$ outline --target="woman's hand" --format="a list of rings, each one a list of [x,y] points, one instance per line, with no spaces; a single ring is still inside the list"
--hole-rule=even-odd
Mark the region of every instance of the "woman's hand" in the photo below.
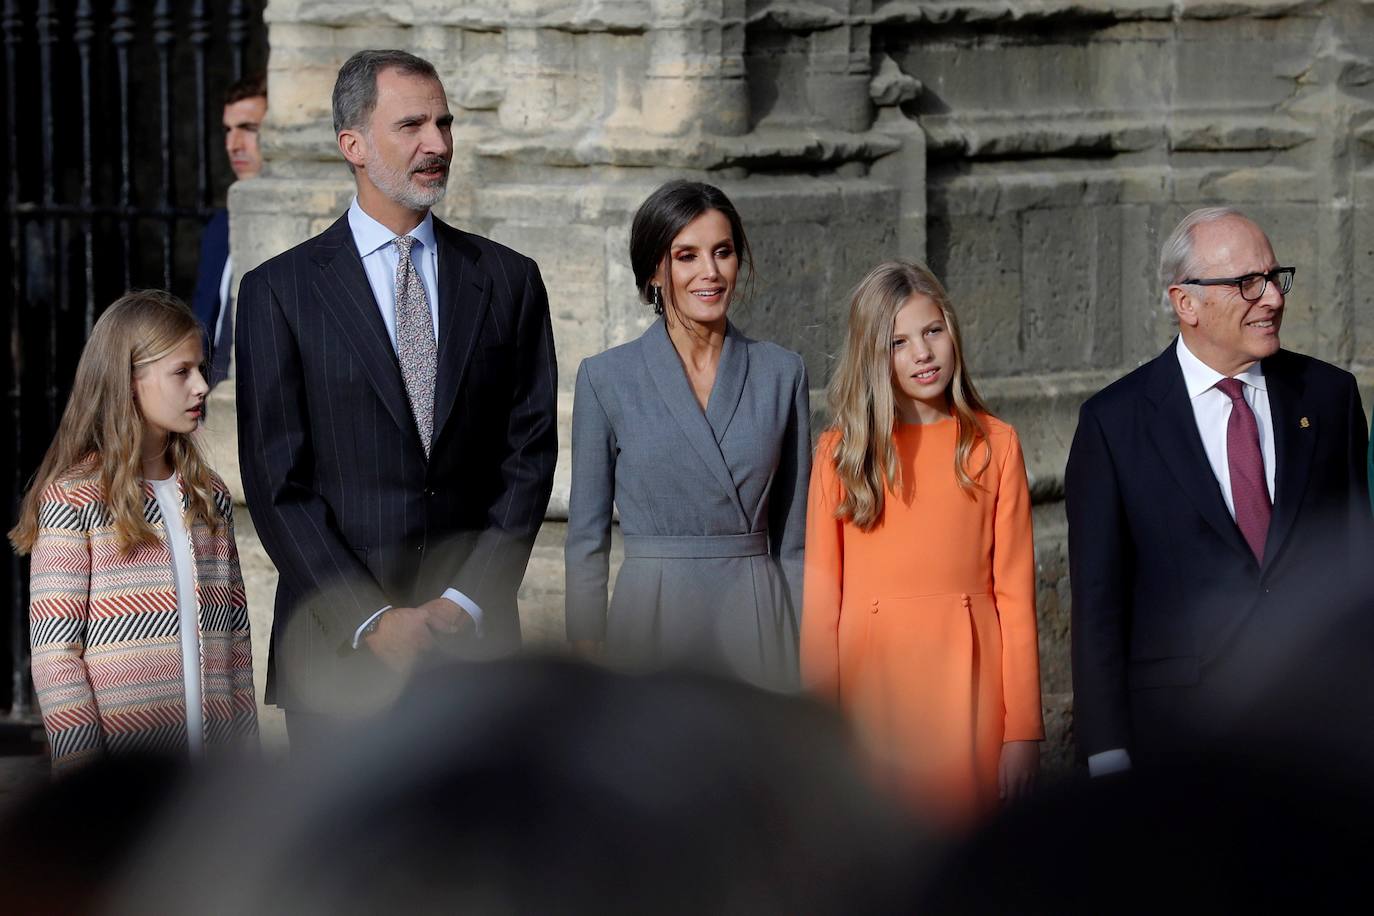
[[[1038,741],[1023,741],[1005,741],[1001,752],[998,775],[999,796],[1004,802],[1017,800],[1028,796],[1034,788],[1038,777],[1040,750]]]

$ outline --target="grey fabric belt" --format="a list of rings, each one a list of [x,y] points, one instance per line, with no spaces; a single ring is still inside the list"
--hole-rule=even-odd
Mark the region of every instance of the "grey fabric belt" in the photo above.
[[[707,536],[624,536],[625,558],[732,558],[768,555],[768,536],[766,532],[737,535]]]

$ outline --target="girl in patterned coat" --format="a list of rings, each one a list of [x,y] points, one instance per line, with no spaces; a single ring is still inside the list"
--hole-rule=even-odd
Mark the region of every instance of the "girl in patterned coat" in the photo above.
[[[56,436],[25,496],[10,541],[20,554],[31,554],[30,634],[33,678],[56,772],[111,753],[141,751],[199,754],[206,748],[257,739],[248,615],[233,531],[231,496],[222,480],[205,464],[195,440],[208,387],[202,375],[202,332],[188,307],[168,293],[152,290],[125,294],[99,318],[80,358],[73,387]]]

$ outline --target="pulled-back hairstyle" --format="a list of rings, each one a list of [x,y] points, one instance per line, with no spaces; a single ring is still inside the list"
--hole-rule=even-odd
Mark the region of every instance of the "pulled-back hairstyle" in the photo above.
[[[166,356],[189,337],[199,339],[202,330],[189,308],[173,295],[158,289],[126,293],[101,315],[82,351],[73,386],[56,434],[22,501],[17,524],[7,535],[19,554],[31,552],[37,536],[39,503],[47,487],[75,471],[97,470],[122,551],[156,542],[157,534],[144,516],[145,493],[142,472],[143,419],[132,394],[135,371]],[[211,473],[191,435],[168,432],[168,456],[174,470],[182,476],[191,515],[217,532],[220,522],[213,508]]]
[[[660,186],[639,207],[633,219],[630,237],[630,257],[636,285],[641,301],[654,306],[656,313],[661,314],[669,307],[677,309],[671,281],[664,284],[661,301],[655,302],[652,282],[669,257],[673,240],[691,222],[704,213],[714,210],[723,214],[730,224],[733,244],[742,269],[748,267],[750,284],[753,276],[752,254],[739,213],[724,192],[712,185],[684,180],[672,180]]]
[[[953,471],[961,488],[970,493],[991,458],[986,448],[976,470],[972,468],[974,448],[988,435],[979,414],[989,413],[968,375],[963,358],[959,327],[947,294],[941,283],[922,265],[897,260],[880,263],[865,276],[852,293],[845,348],[829,386],[828,397],[834,428],[840,433],[833,456],[844,493],[835,515],[869,531],[881,521],[885,504],[884,487],[897,488],[902,480],[892,434],[897,415],[893,386],[891,345],[896,314],[914,295],[927,296],[940,308],[953,348],[954,364],[945,398],[959,426]]]

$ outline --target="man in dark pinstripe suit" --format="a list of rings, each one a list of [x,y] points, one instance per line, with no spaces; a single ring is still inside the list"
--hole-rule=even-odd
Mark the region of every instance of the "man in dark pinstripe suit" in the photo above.
[[[556,453],[556,369],[547,298],[537,265],[524,255],[436,220],[429,210],[443,196],[452,152],[451,122],[443,87],[430,63],[401,51],[363,51],[343,64],[333,93],[337,142],[356,179],[357,195],[349,211],[324,233],[264,263],[241,281],[236,342],[240,460],[251,517],[279,573],[266,699],[286,709],[288,729],[305,734],[325,723],[315,716],[365,711],[379,707],[417,659],[440,643],[479,657],[513,651],[521,641],[515,595],[549,499]]]

